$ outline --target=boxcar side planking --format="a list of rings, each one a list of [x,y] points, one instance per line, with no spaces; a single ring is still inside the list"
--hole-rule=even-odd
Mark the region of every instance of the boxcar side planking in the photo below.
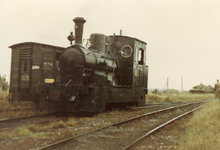
[[[10,97],[10,101],[13,102],[14,100],[23,101],[32,101],[37,104],[39,101],[39,94],[38,83],[51,83],[59,80],[58,68],[59,62],[59,56],[64,48],[62,47],[55,46],[44,44],[33,42],[23,42],[25,43],[20,43],[10,46],[12,50],[11,57],[11,64],[10,87],[9,93]]]

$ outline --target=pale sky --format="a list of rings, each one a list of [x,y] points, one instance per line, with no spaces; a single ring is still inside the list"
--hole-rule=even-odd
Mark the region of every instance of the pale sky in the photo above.
[[[82,17],[87,21],[84,25],[84,33],[83,38],[88,40],[90,33],[101,33],[107,35],[119,34],[121,28],[124,35],[137,38],[147,43],[147,64],[149,67],[149,81],[148,86],[152,89],[158,88],[164,89],[167,78],[169,78],[169,88],[173,88],[179,90],[181,89],[181,76],[183,76],[183,89],[188,90],[201,83],[213,86],[217,79],[220,79],[220,46],[219,42],[220,38],[220,0],[113,0],[109,1],[99,0],[0,0],[0,75],[6,74],[8,81],[10,76],[11,50],[8,46],[22,42],[36,42],[65,47],[70,46],[67,37],[71,31],[74,31],[74,23],[72,20],[76,17]]]

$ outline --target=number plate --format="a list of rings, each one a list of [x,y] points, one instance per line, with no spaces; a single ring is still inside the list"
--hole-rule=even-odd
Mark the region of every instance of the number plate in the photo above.
[[[54,79],[45,78],[45,83],[53,83],[54,81]]]

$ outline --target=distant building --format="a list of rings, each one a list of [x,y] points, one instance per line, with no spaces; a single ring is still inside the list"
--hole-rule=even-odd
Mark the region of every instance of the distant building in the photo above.
[[[193,89],[204,90],[205,90],[206,85],[205,87],[205,85],[201,83],[200,85],[197,85],[193,87]]]
[[[210,93],[214,93],[214,87],[213,87],[210,85],[208,85],[205,90],[206,91]]]
[[[194,89],[192,89],[188,92],[195,93],[214,93],[214,87],[210,86],[212,85],[205,86],[205,85],[201,83],[200,85],[197,85],[192,88]]]

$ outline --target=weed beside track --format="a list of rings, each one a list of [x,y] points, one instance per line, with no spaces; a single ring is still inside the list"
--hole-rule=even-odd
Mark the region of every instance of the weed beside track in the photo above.
[[[200,150],[206,149],[215,150],[220,149],[220,124],[219,126],[220,118],[220,102],[218,99],[217,101],[211,102],[206,105],[200,110],[196,112],[190,120],[188,124],[185,124],[186,132],[186,134],[183,134],[180,139],[179,144],[179,148],[180,150],[191,149],[202,149]]]
[[[203,100],[214,99],[214,94],[196,94],[186,93],[182,93],[180,94],[147,94],[146,97],[146,103],[158,103],[156,102],[160,103],[175,102],[192,102],[199,101]]]
[[[30,101],[22,101],[20,102],[16,101],[12,103],[9,103],[8,97],[9,99],[9,93],[8,91],[4,91],[0,90],[0,119],[13,118],[23,117],[28,116],[38,115],[50,113],[55,111],[51,110],[48,110],[38,109],[37,105]]]

